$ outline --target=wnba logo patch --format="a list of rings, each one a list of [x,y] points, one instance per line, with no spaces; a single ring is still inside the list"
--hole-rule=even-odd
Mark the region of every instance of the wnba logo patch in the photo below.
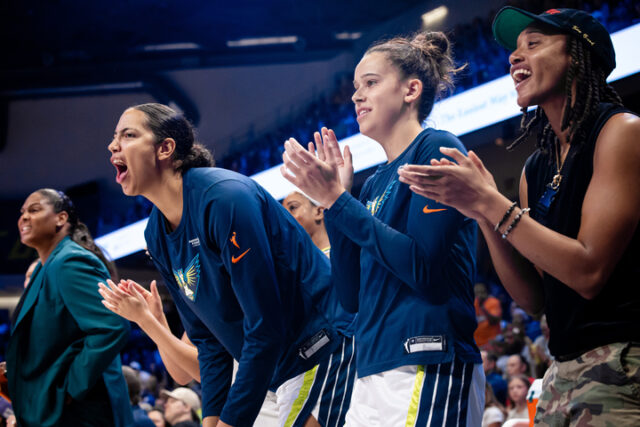
[[[196,255],[185,269],[172,270],[177,283],[187,298],[195,302],[200,273],[199,254]]]

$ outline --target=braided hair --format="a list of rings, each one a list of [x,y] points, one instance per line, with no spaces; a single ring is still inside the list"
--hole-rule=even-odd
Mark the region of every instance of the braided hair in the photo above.
[[[568,129],[567,142],[581,144],[587,138],[587,133],[597,114],[597,107],[602,101],[622,106],[622,100],[615,90],[606,81],[607,74],[603,67],[584,42],[570,35],[567,40],[567,46],[570,62],[568,70],[565,77],[564,88],[567,101],[563,113],[561,131]],[[523,132],[507,149],[511,150],[527,138],[535,126],[544,125],[539,133],[536,146],[544,152],[552,150],[556,137],[543,110],[538,107],[532,119],[527,122],[527,107],[523,107],[521,125]],[[576,92],[574,101],[572,90],[574,82],[576,83]]]
[[[114,280],[117,274],[114,264],[107,259],[99,247],[95,243],[87,226],[79,220],[75,206],[71,200],[64,192],[48,188],[44,188],[36,191],[40,195],[44,196],[53,207],[55,213],[66,212],[68,215],[68,224],[70,225],[68,234],[72,240],[98,257],[109,271]]]

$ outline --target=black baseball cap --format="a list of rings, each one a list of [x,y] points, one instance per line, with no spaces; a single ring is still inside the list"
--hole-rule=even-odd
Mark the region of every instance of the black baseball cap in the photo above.
[[[614,48],[609,33],[599,21],[586,12],[574,9],[550,9],[538,15],[510,6],[506,6],[497,13],[493,23],[493,30],[494,36],[498,43],[511,51],[515,50],[517,46],[517,38],[522,31],[531,24],[539,23],[555,29],[562,33],[574,36],[583,41],[587,47],[591,50],[602,65],[608,76],[616,65]]]

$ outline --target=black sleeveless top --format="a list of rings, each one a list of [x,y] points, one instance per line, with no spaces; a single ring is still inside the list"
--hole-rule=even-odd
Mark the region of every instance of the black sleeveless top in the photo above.
[[[593,300],[587,300],[549,274],[544,273],[545,312],[550,330],[549,346],[551,354],[561,359],[571,358],[591,349],[615,342],[640,341],[640,226],[629,230],[633,237],[603,289]],[[554,152],[544,153],[538,150],[530,156],[525,165],[525,171],[528,187],[528,199],[532,218],[551,229],[572,238],[576,238],[581,224],[581,214],[584,197],[593,173],[593,161],[597,137],[607,120],[616,113],[631,112],[623,107],[604,103],[599,105],[597,118],[584,144],[571,146],[562,171],[563,179],[558,192],[546,213],[536,205],[556,173]]]

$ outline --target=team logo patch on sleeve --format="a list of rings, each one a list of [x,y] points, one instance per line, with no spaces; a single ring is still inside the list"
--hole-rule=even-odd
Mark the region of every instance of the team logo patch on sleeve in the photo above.
[[[199,283],[200,271],[199,254],[196,254],[195,256],[189,264],[186,269],[173,270],[174,276],[179,286],[187,298],[194,302],[195,300]]]
[[[381,208],[389,197],[393,188],[397,181],[395,178],[386,188],[384,192],[380,195],[376,197],[372,200],[367,201],[366,206],[367,210],[373,215],[375,216],[380,208]]]

